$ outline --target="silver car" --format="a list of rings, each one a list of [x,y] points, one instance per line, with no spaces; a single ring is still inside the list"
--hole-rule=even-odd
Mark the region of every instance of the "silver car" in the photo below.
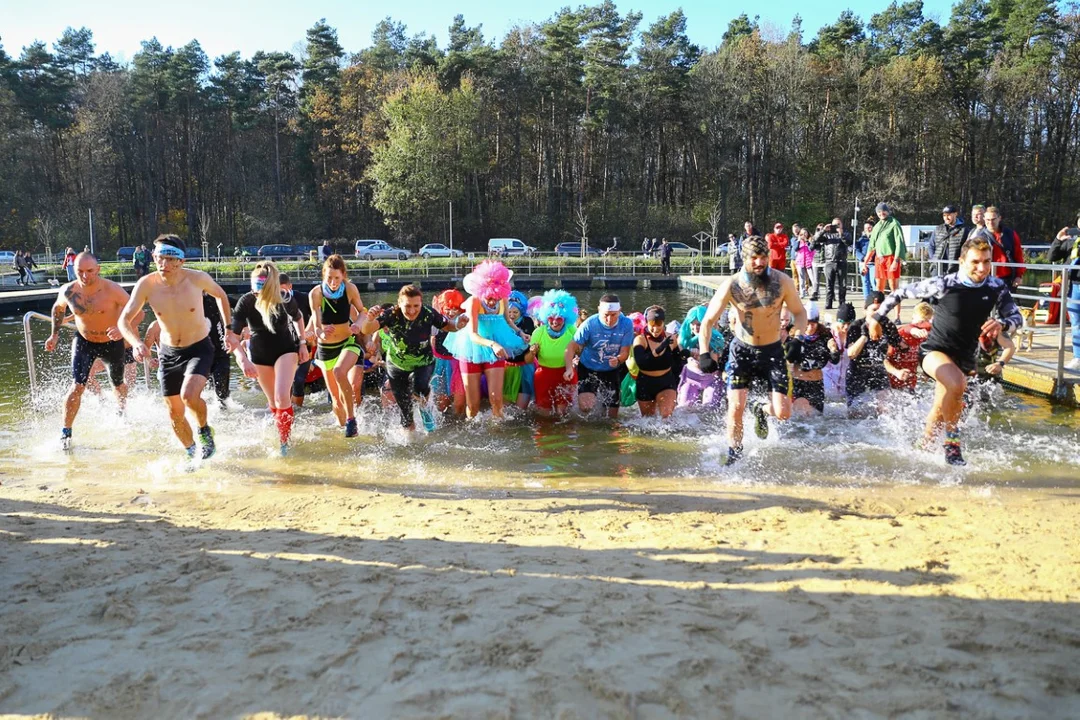
[[[463,257],[464,253],[460,250],[455,249],[453,250],[441,243],[430,243],[423,246],[419,249],[418,254],[425,259],[436,258]]]
[[[366,260],[384,259],[405,260],[411,256],[411,252],[401,248],[394,247],[383,241],[379,241],[365,246],[358,249],[358,255],[361,259]]]

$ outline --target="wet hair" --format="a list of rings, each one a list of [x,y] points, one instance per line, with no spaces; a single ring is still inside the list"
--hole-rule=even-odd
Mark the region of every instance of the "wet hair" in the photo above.
[[[162,234],[153,240],[154,244],[161,244],[173,247],[179,250],[183,253],[186,253],[186,245],[183,240],[174,234]]]
[[[871,291],[866,299],[865,307],[868,308],[873,304],[880,304],[884,302],[885,298],[885,294],[881,291]]]
[[[399,291],[398,296],[399,300],[406,297],[410,298],[417,297],[423,297],[420,289],[411,283],[402,287]]]
[[[744,260],[756,256],[769,256],[769,251],[768,246],[762,238],[757,236],[753,236],[743,241],[742,248],[742,256]]]
[[[984,252],[991,252],[991,246],[988,240],[983,235],[976,235],[968,238],[961,247],[960,254],[961,258],[965,257],[969,251]]]
[[[279,272],[274,262],[267,260],[257,263],[252,272],[252,278],[265,275],[266,279],[261,290],[256,291],[255,306],[261,316],[266,329],[272,333],[276,332],[273,326],[273,316],[284,307],[281,295]]]
[[[344,260],[340,254],[334,254],[327,257],[323,264],[322,271],[322,276],[325,279],[329,271],[334,270],[339,270],[344,274],[346,282],[348,280],[347,267]]]

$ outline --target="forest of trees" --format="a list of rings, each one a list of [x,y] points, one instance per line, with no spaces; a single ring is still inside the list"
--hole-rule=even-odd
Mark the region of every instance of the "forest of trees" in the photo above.
[[[1043,0],[959,0],[945,25],[925,18],[921,0],[891,4],[866,22],[849,11],[807,38],[797,16],[788,31],[772,31],[746,15],[734,18],[710,51],[690,43],[681,10],[644,25],[641,14],[620,14],[611,2],[565,10],[542,22],[516,26],[495,43],[457,15],[446,48],[388,18],[378,25],[367,48],[349,53],[325,20],[308,29],[301,53],[274,51],[208,58],[196,40],[176,49],[149,38],[126,65],[97,53],[90,28],[69,29],[50,46],[37,41],[15,56],[0,45],[0,247],[84,245],[92,208],[95,236],[105,249],[143,242],[166,230],[212,246],[380,236],[410,244],[448,239],[448,203],[453,202],[455,244],[477,248],[489,236],[513,236],[544,245],[579,236],[583,218],[595,243],[619,236],[628,248],[645,235],[684,239],[702,229],[736,230],[747,217],[763,228],[774,221],[815,223],[839,213],[848,218],[856,195],[866,210],[885,198],[905,223],[938,222],[943,204],[994,203],[1028,243],[1044,239],[1076,217],[1080,196],[1080,10]]]

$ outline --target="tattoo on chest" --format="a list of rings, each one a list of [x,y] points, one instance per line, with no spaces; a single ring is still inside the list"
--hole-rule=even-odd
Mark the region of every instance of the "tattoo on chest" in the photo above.
[[[778,302],[781,297],[781,283],[774,273],[770,273],[765,284],[758,286],[750,282],[741,274],[733,284],[731,290],[732,299],[743,312],[755,308],[774,308],[779,309]]]
[[[74,314],[81,315],[87,312],[90,308],[91,304],[88,299],[80,292],[70,287],[66,294],[66,298]]]

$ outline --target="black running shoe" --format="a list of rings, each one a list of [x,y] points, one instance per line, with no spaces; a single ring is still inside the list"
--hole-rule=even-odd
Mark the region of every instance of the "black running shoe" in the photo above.
[[[348,418],[345,425],[345,438],[358,437],[358,430],[356,418]]]
[[[729,447],[727,458],[725,459],[724,466],[731,466],[737,463],[742,457],[742,448],[733,448]]]
[[[199,436],[201,448],[201,459],[206,460],[212,457],[216,452],[216,447],[214,439],[213,429],[207,426],[199,430]]]
[[[754,404],[752,409],[755,419],[755,434],[761,439],[767,439],[769,432],[768,422],[764,404],[759,402]]]
[[[954,466],[965,466],[966,462],[963,458],[961,453],[960,446],[951,444],[945,446],[945,458],[947,463]]]
[[[62,430],[61,442],[61,446],[62,450],[67,451],[71,450],[72,440],[72,435],[70,430],[64,427]]]

